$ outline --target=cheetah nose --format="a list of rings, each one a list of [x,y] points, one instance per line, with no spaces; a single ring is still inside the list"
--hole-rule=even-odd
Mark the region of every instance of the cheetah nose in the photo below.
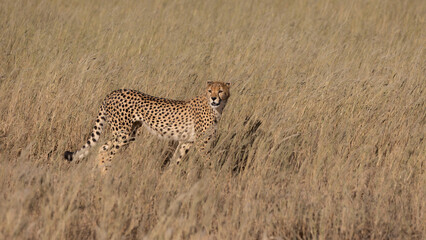
[[[215,97],[211,97],[211,98],[214,102],[217,98]]]

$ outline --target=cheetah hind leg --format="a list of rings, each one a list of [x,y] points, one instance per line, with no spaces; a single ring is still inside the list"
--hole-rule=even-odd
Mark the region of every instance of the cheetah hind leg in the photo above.
[[[115,136],[113,140],[109,141],[104,145],[100,148],[98,156],[98,165],[102,173],[106,173],[111,166],[112,159],[119,149],[122,149],[126,147],[135,140],[135,138],[137,131],[142,125],[140,122],[135,122],[132,127],[130,133],[126,132],[128,131],[117,132],[113,135]]]
[[[108,141],[107,143],[102,146],[99,150],[99,152],[97,158],[98,166],[102,173],[105,173],[110,166],[110,161],[106,161],[109,159],[109,152],[108,150],[112,148],[113,144],[112,141]]]
[[[190,148],[193,144],[194,143],[186,142],[179,142],[179,144],[172,158],[173,161],[176,161],[176,163],[178,166],[185,155],[186,155]]]
[[[109,169],[111,167],[111,163],[114,156],[117,152],[127,145],[135,140],[135,138],[130,134],[119,134],[118,136],[111,141],[108,141],[108,143],[102,146],[99,152],[98,159],[98,165],[102,173],[106,173]]]

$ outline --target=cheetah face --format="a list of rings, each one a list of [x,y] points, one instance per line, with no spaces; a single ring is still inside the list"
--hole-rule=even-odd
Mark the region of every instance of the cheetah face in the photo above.
[[[230,83],[216,82],[207,82],[207,98],[209,102],[209,103],[213,108],[217,108],[219,107],[223,108],[226,103],[226,102],[230,95],[229,88],[230,90]]]

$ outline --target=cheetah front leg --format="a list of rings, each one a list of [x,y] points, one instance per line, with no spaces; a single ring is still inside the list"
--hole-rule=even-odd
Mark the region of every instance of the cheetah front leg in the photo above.
[[[211,164],[210,159],[209,151],[208,146],[211,141],[216,135],[216,126],[212,126],[209,128],[204,132],[197,132],[197,142],[196,147],[199,152],[202,153],[203,156],[205,161],[210,165]]]
[[[182,158],[186,155],[190,148],[193,144],[194,143],[188,142],[179,142],[179,144],[172,158],[173,161],[176,161],[177,166],[180,162],[181,162]]]

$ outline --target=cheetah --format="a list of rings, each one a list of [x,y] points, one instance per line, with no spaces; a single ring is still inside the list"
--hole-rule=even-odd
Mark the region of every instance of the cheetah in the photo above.
[[[151,96],[135,90],[122,89],[111,92],[103,101],[100,107],[96,121],[88,141],[84,144],[82,148],[74,152],[66,151],[64,154],[64,158],[69,161],[76,159],[81,159],[87,156],[91,147],[95,146],[98,141],[106,123],[109,124],[112,130],[112,138],[100,148],[97,158],[99,167],[104,173],[110,168],[113,157],[120,149],[134,141],[136,133],[139,127],[143,126],[155,135],[163,139],[174,140],[179,142],[177,149],[173,155],[172,160],[179,164],[192,145],[198,145],[201,151],[205,151],[205,146],[216,133],[216,127],[225,106],[230,95],[230,83],[218,82],[207,82],[207,87],[204,94],[187,101],[175,100]]]

